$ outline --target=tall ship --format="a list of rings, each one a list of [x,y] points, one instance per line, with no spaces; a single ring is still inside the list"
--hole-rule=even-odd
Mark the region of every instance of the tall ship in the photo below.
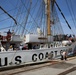
[[[29,64],[36,63],[45,62],[50,60],[57,59],[61,58],[61,53],[65,51],[66,51],[68,57],[76,54],[76,38],[74,33],[76,33],[72,30],[71,26],[67,20],[64,14],[59,6],[57,2],[57,0],[13,0],[15,1],[9,0],[5,0],[7,1],[1,0],[0,3],[0,37],[0,68],[11,67],[16,66]],[[68,28],[71,32],[72,34],[69,35],[64,33],[63,27],[60,22],[60,20],[58,16],[58,13],[59,11],[64,20]],[[66,0],[67,5],[68,4],[68,0]]]

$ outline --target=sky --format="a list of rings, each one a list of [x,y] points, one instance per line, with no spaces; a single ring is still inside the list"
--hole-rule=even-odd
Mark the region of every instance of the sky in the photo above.
[[[76,3],[75,5],[76,1],[76,0],[57,0],[57,2],[63,13],[66,18],[72,29],[72,31],[69,29],[65,22],[63,18],[59,12],[58,13],[61,23],[61,24],[63,27],[64,33],[66,33],[71,34],[69,33],[73,34],[73,32],[76,36],[76,13],[75,15],[76,11]],[[69,9],[68,7],[69,5]],[[70,8],[70,12],[69,10]]]
[[[73,30],[70,30],[65,22],[65,21],[58,10],[57,8],[57,11],[62,27],[65,34],[75,34],[76,36],[76,13],[75,15],[76,11],[76,3],[75,5],[76,1],[76,0],[56,0],[56,2],[57,2],[59,6],[66,18],[70,25],[72,29]],[[16,16],[14,15],[18,13],[14,12],[18,10],[16,10],[17,8],[16,9],[14,8],[21,5],[18,4],[20,0],[0,0],[0,6],[1,6],[7,11],[9,11],[9,14],[13,15],[11,16]],[[10,20],[7,14],[3,14],[5,13],[0,9],[0,31],[6,31],[3,29],[2,28],[10,26],[14,24],[14,22],[11,18]],[[28,6],[28,1],[30,0],[22,0],[23,2],[26,1],[26,6]],[[36,2],[36,0],[33,0],[33,2]],[[26,10],[21,10],[24,11]],[[16,18],[18,17],[13,17]],[[69,5],[69,9],[68,7]],[[69,10],[70,8],[70,12]],[[6,30],[7,32],[7,29]]]

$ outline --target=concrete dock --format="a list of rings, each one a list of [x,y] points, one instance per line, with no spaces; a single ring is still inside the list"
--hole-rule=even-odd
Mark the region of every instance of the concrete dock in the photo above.
[[[76,75],[76,56],[74,57],[68,58],[66,62],[65,60],[62,61],[58,59],[58,60],[51,61],[47,63],[40,64],[34,65],[25,66],[23,67],[10,70],[2,71],[1,70],[0,75]]]

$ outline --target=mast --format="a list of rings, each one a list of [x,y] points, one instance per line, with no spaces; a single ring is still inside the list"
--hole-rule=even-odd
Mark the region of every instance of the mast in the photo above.
[[[47,0],[47,36],[51,36],[51,30],[50,26],[51,28],[50,17],[50,6],[51,2],[50,4],[51,0]]]
[[[47,32],[47,40],[48,44],[51,42],[53,42],[53,38],[51,30],[51,1],[55,2],[55,0],[44,0],[45,4],[45,14],[47,19],[46,20]],[[53,3],[53,5],[54,5],[54,4]]]
[[[49,43],[52,42],[53,42],[53,38],[51,30],[51,0],[47,0],[47,6],[46,10],[47,14],[47,39],[48,45],[49,47]]]

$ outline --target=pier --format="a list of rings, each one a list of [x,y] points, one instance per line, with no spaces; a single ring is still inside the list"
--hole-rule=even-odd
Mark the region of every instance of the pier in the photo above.
[[[68,61],[63,60],[62,62],[60,59],[49,61],[45,63],[35,64],[26,65],[21,67],[8,70],[2,71],[0,71],[0,75],[76,75],[75,72],[76,74],[76,56],[72,57],[71,57],[66,60]]]

